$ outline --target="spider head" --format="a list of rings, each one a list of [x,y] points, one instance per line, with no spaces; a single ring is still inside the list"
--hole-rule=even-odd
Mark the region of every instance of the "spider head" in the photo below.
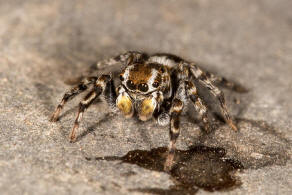
[[[157,108],[158,103],[153,95],[153,93],[157,92],[161,90],[162,83],[162,79],[163,67],[157,64],[149,64],[151,63],[145,64],[138,63],[127,66],[120,75],[121,84],[125,90],[117,92],[120,94],[117,100],[117,107],[127,116],[132,116],[135,110],[140,118],[138,119],[145,121],[150,119]]]
[[[130,65],[129,65],[124,69],[120,75],[120,79],[122,84],[127,90],[128,91],[133,94],[146,95],[155,91],[159,90],[162,80],[162,74],[164,71],[164,67],[158,64],[152,63],[138,63]]]

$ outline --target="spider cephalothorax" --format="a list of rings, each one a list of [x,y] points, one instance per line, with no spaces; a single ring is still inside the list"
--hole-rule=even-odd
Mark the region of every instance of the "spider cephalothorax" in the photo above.
[[[120,75],[121,85],[117,88],[118,95],[116,103],[117,107],[124,113],[126,117],[132,117],[135,111],[136,111],[138,115],[139,119],[145,121],[152,118],[154,112],[159,111],[160,106],[164,99],[165,94],[168,99],[170,96],[170,88],[171,84],[170,79],[170,73],[168,69],[162,65],[157,63],[150,62],[144,61],[145,62],[134,63],[130,64],[124,69]]]
[[[169,124],[170,136],[169,153],[166,160],[165,168],[168,169],[172,166],[175,149],[175,144],[180,132],[179,123],[179,118],[189,101],[193,104],[195,109],[201,115],[204,128],[208,131],[210,128],[207,112],[207,108],[202,98],[198,93],[194,81],[200,82],[205,87],[216,97],[219,102],[220,107],[226,121],[232,129],[237,130],[227,110],[223,93],[214,83],[219,82],[228,88],[232,88],[238,91],[242,89],[223,78],[201,70],[197,65],[170,54],[159,54],[149,55],[145,53],[137,52],[127,52],[96,64],[96,69],[108,68],[116,64],[121,63],[123,68],[119,76],[120,82],[117,88],[114,87],[114,82],[111,75],[103,75],[96,77],[89,77],[85,78],[76,86],[65,93],[61,102],[52,116],[50,121],[57,121],[61,110],[66,102],[87,89],[90,85],[94,85],[91,90],[80,103],[78,113],[72,130],[70,134],[70,141],[76,141],[76,130],[84,112],[100,95],[104,96],[109,105],[113,108],[117,107],[127,118],[137,115],[140,120],[145,121],[154,118],[161,125]]]

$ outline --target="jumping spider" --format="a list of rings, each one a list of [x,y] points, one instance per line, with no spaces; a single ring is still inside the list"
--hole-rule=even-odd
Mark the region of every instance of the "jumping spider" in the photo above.
[[[146,121],[152,118],[156,119],[159,125],[164,125],[169,124],[170,140],[168,154],[165,163],[165,169],[170,169],[173,163],[174,154],[176,149],[175,144],[180,132],[180,115],[185,108],[188,102],[192,102],[195,110],[201,115],[205,130],[209,131],[210,127],[207,112],[207,108],[202,97],[198,94],[194,81],[197,81],[207,88],[211,93],[219,101],[221,110],[227,123],[235,132],[237,129],[228,113],[223,92],[216,87],[213,83],[220,83],[230,88],[236,87],[234,83],[229,82],[225,79],[214,75],[208,72],[201,70],[195,63],[187,61],[174,55],[168,54],[159,54],[149,55],[141,52],[131,51],[97,63],[97,69],[108,68],[118,63],[123,64],[123,69],[120,75],[120,85],[115,89],[112,75],[103,75],[96,77],[89,77],[85,78],[76,86],[65,93],[61,102],[57,107],[50,120],[54,122],[58,120],[59,115],[66,102],[72,99],[77,95],[89,88],[89,86],[93,86],[91,90],[79,104],[79,108],[75,122],[70,134],[70,142],[76,141],[76,132],[84,112],[101,94],[105,99],[111,108],[117,108],[128,118],[137,115],[140,120]]]

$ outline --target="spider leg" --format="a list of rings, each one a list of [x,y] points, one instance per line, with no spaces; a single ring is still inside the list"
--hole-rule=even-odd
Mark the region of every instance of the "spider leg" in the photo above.
[[[194,67],[195,70],[197,75],[201,75],[204,71],[206,77],[213,83],[217,83],[228,89],[241,93],[244,93],[248,91],[245,87],[241,86],[241,85],[234,82],[230,81],[223,77],[218,76],[211,73],[210,72],[201,70],[198,66],[193,63],[190,64],[190,63],[177,56],[171,54],[163,53],[158,53],[150,56],[149,61],[151,61],[163,64],[171,68],[175,67],[181,63],[189,64]]]
[[[220,103],[221,110],[224,116],[226,121],[231,128],[236,131],[237,129],[238,128],[234,125],[232,120],[227,109],[226,103],[225,102],[225,98],[223,93],[219,88],[212,84],[211,80],[207,77],[206,73],[202,71],[199,67],[194,64],[189,64],[190,66],[190,70],[193,76],[200,81],[203,85],[204,86],[217,98]]]
[[[171,169],[173,162],[176,149],[176,144],[175,146],[178,137],[180,133],[180,116],[184,106],[184,102],[186,98],[185,95],[185,86],[184,82],[180,82],[174,98],[172,101],[172,105],[170,109],[170,125],[169,129],[170,137],[170,141],[168,150],[168,154],[164,165],[164,169],[168,171]]]
[[[112,79],[110,75],[101,75],[96,81],[94,87],[85,97],[80,103],[79,105],[79,109],[75,120],[74,125],[72,129],[69,137],[71,142],[74,142],[76,139],[76,130],[78,129],[80,121],[81,121],[83,114],[88,107],[93,103],[95,99],[99,97],[106,89],[107,83],[111,82]]]
[[[124,53],[111,58],[109,58],[105,60],[100,61],[93,65],[93,68],[95,68],[98,70],[107,68],[108,69],[109,67],[114,65],[120,63],[128,65],[130,63],[134,61],[136,62],[140,60],[147,59],[148,57],[148,55],[147,54],[135,51],[128,51]]]
[[[179,128],[180,122],[180,115],[182,111],[183,107],[183,102],[180,100],[176,98],[174,98],[172,103],[172,107],[170,111],[170,118],[171,116],[170,123],[170,141],[168,149],[168,154],[164,165],[164,169],[166,170],[170,170],[173,164],[174,157],[176,148],[176,144],[175,146],[178,137],[180,133],[180,126]]]
[[[185,79],[189,77],[189,71],[193,76],[193,77],[201,82],[205,87],[209,89],[212,94],[219,100],[221,109],[226,121],[233,130],[237,130],[237,128],[233,123],[231,118],[228,112],[223,92],[218,89],[218,87],[214,86],[212,82],[213,81],[214,82],[215,80],[220,81],[227,86],[231,88],[236,88],[234,84],[232,84],[225,79],[220,79],[218,76],[217,78],[209,73],[206,74],[203,70],[202,70],[194,63],[190,63],[184,60],[179,57],[169,54],[155,54],[150,56],[149,61],[151,61],[163,64],[170,68],[173,68],[177,66],[179,67],[180,76],[178,77],[181,79]],[[189,67],[189,69],[187,68],[185,67]]]
[[[114,111],[116,110],[116,102],[117,96],[114,84],[113,79],[111,79],[112,78],[110,74],[109,77],[110,75],[110,80],[107,83],[106,81],[106,85],[104,91],[104,96],[106,101],[110,107],[111,110]]]
[[[204,126],[205,131],[210,131],[210,124],[208,116],[208,111],[207,107],[197,92],[196,86],[195,86],[193,82],[189,81],[186,81],[186,88],[188,96],[194,105],[194,106],[196,110],[200,115],[202,118],[202,119]]]
[[[87,89],[89,85],[94,83],[97,79],[97,77],[89,77],[85,78],[76,86],[67,91],[64,95],[61,101],[54,112],[50,119],[50,121],[55,122],[58,120],[59,116],[60,113],[66,103],[71,100],[79,94],[83,92]]]
[[[205,71],[206,77],[213,83],[219,84],[220,85],[230,90],[232,90],[239,93],[246,93],[248,90],[246,88],[239,84],[232,81],[228,80],[224,77],[218,76],[219,75],[214,75],[214,74],[207,71]]]

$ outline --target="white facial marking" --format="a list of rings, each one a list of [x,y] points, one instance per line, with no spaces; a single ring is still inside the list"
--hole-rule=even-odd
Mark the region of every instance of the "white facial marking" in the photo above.
[[[148,85],[149,92],[150,91],[152,91],[156,89],[157,88],[155,88],[151,85],[154,83],[156,76],[157,78],[158,72],[156,69],[152,69],[151,74],[151,76],[147,83]]]
[[[119,89],[118,93],[121,94],[121,93],[127,91],[123,88],[125,87],[119,87]]]
[[[128,66],[125,70],[123,76],[124,77],[124,81],[128,80],[129,76],[129,74],[132,67],[133,69],[133,66]]]
[[[130,65],[132,66],[128,66],[125,70],[123,75],[124,79],[122,82],[122,84],[126,85],[127,80],[128,81],[131,69],[135,68],[134,67],[134,65]]]

